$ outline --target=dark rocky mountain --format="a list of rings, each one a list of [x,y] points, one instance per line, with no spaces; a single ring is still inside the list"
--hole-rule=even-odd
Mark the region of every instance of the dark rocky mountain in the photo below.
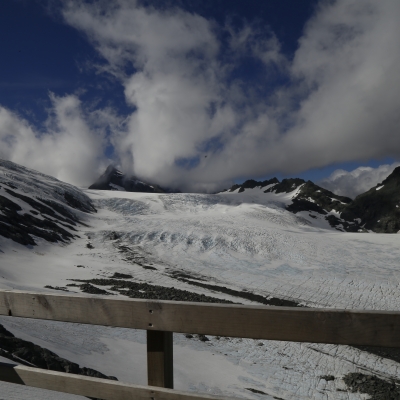
[[[330,191],[319,186],[310,181],[305,182],[304,180],[297,195],[292,200],[292,204],[287,206],[287,210],[296,214],[297,212],[304,211],[313,212],[324,215],[329,224],[339,230],[351,232],[362,231],[361,227],[356,219],[352,218],[347,219],[342,217],[343,211],[352,203],[352,199],[344,196],[339,196]],[[288,179],[288,181],[292,181],[292,179]]]
[[[260,187],[262,188],[275,183],[279,183],[279,180],[276,178],[271,178],[273,179],[263,181],[261,182],[253,180],[249,180],[245,181],[243,184],[235,184],[227,191],[232,192],[236,190],[239,189],[238,191],[239,193],[244,192],[245,189],[252,189],[256,187]]]
[[[359,219],[359,224],[366,229],[379,233],[397,233],[400,229],[400,167],[397,167],[383,182],[377,185],[366,192],[356,197],[343,211],[341,215],[342,219],[351,220]]]
[[[77,188],[54,178],[11,162],[0,159],[0,235],[23,245],[36,245],[38,240],[43,239],[49,242],[67,242],[77,237],[77,225],[84,225],[85,213],[96,212],[91,200]]]
[[[295,178],[283,179],[281,183],[277,178],[273,178],[271,181],[275,179],[277,184],[264,191],[265,193],[272,192],[279,194],[280,193],[289,193],[296,189],[300,186],[304,184],[305,182],[303,179],[299,178]]]
[[[129,177],[125,176],[121,171],[117,170],[114,166],[110,165],[106,170],[99,178],[96,182],[89,187],[89,189],[104,190],[124,190],[130,192],[162,193],[165,193],[165,190],[156,185],[147,183],[139,180],[135,176]]]
[[[298,193],[292,198],[292,204],[287,206],[288,211],[295,213],[302,211],[314,211],[319,213],[325,215],[332,211],[339,212],[343,211],[346,206],[352,202],[352,199],[343,196],[339,196],[330,191],[323,188],[315,184],[311,181],[304,181],[303,179],[296,178],[292,179],[285,179],[280,183],[265,191],[265,192],[284,193],[289,193],[299,188]]]
[[[263,193],[290,193],[298,189],[292,198],[291,203],[286,206],[287,210],[294,213],[305,211],[313,218],[318,214],[326,219],[332,227],[342,231],[355,232],[364,232],[371,231],[379,233],[397,233],[400,229],[400,167],[397,167],[388,178],[368,191],[358,196],[353,200],[344,196],[339,196],[309,181],[297,178],[285,179],[281,182],[276,178],[260,182],[253,180],[249,180],[239,185],[233,185],[227,192],[238,191],[239,194],[247,189],[261,188],[272,184]]]

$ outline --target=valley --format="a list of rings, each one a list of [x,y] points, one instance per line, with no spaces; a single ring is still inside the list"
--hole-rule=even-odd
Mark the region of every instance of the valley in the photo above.
[[[2,164],[0,170],[0,197],[19,206],[14,212],[21,216],[33,209],[36,220],[49,220],[72,235],[52,241],[27,231],[34,243],[22,243],[4,235],[0,236],[0,288],[70,294],[81,293],[179,300],[351,309],[400,310],[400,252],[397,235],[360,232],[342,232],[332,227],[323,215],[309,211],[289,212],[287,208],[302,189],[298,186],[291,191],[266,191],[276,183],[214,194],[152,193],[79,189],[14,165]],[[375,354],[360,348],[323,344],[299,343],[174,334],[175,388],[252,399],[365,399],[368,392],[352,392],[351,374],[365,374],[389,382],[400,375],[400,362],[388,351]],[[19,339],[29,341],[79,365],[126,382],[146,384],[145,331],[5,317],[0,317],[0,324]],[[11,231],[15,225],[20,231],[28,223],[18,218],[12,219],[6,205],[1,211],[1,224]],[[65,223],[62,211],[72,213],[74,225]],[[49,230],[31,219],[34,229]],[[35,204],[52,204],[52,211],[41,208]],[[68,194],[86,206],[79,208]]]

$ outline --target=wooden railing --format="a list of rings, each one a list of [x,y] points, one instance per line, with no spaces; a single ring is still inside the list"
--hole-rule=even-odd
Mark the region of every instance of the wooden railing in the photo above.
[[[113,299],[103,296],[92,297],[69,295],[58,295],[28,292],[2,290],[0,294],[0,315],[129,328],[142,329],[147,331],[148,386],[131,385],[119,382],[8,364],[0,364],[0,380],[46,389],[110,400],[140,399],[179,400],[222,399],[217,397],[173,390],[173,357],[172,332],[206,334],[233,337],[286,341],[378,346],[387,347],[400,347],[400,312],[301,308],[235,305],[130,299]]]

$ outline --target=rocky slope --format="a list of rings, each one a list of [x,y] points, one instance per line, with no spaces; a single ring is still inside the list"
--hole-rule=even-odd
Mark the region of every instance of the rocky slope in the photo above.
[[[119,190],[131,192],[161,193],[165,193],[163,189],[156,185],[151,185],[148,183],[138,180],[135,176],[128,177],[111,165],[107,169],[99,178],[96,182],[89,187],[89,189],[104,190]]]
[[[8,161],[0,160],[0,235],[24,245],[36,245],[38,240],[43,239],[49,242],[67,242],[77,236],[77,225],[82,224],[86,213],[91,213],[96,211],[90,199],[77,188],[51,177]]]
[[[296,214],[303,211],[310,213],[322,215],[329,223],[333,227],[339,230],[351,232],[364,232],[371,231],[379,233],[397,233],[400,229],[400,167],[397,167],[388,178],[368,191],[358,196],[353,200],[347,197],[337,195],[309,181],[297,178],[285,179],[281,182],[276,178],[260,182],[253,180],[249,180],[240,185],[234,185],[227,191],[241,193],[247,189],[262,188],[268,186],[264,193],[278,194],[283,193],[294,193],[290,204],[286,205],[287,210]]]
[[[232,186],[229,190],[229,192],[232,192],[238,189],[238,193],[244,192],[246,188],[247,189],[253,189],[257,187],[263,188],[269,185],[279,183],[279,180],[276,178],[271,178],[273,179],[263,181],[261,182],[253,180],[248,180],[246,181],[242,184],[236,184]]]
[[[360,225],[366,229],[379,233],[397,233],[400,229],[400,167],[397,167],[383,182],[377,185],[366,192],[356,197],[343,211],[341,218],[348,220],[352,220],[359,219]]]

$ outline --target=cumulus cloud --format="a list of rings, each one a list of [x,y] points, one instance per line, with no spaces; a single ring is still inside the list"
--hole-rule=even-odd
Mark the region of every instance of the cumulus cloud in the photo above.
[[[94,66],[98,72],[110,74],[122,84],[126,102],[133,110],[121,125],[119,117],[109,110],[86,112],[76,96],[53,97],[53,110],[45,133],[38,132],[24,120],[5,108],[0,109],[0,135],[2,156],[54,174],[63,179],[87,183],[104,163],[105,130],[111,130],[110,141],[114,147],[116,156],[125,171],[159,184],[191,191],[213,191],[228,185],[237,177],[258,177],[277,172],[295,174],[305,170],[342,162],[387,157],[397,158],[400,154],[399,128],[400,90],[400,49],[398,45],[400,34],[400,2],[396,0],[349,0],[321,1],[312,18],[308,21],[293,57],[285,57],[278,39],[267,27],[245,22],[240,30],[228,22],[223,26],[177,7],[161,7],[159,2],[126,0],[87,2],[70,0],[61,3],[61,12],[66,23],[84,33],[105,61]],[[242,72],[249,60],[258,67],[257,81]]]
[[[164,10],[141,6],[134,2],[119,1],[117,6],[111,9],[100,4],[84,4],[80,2],[70,2],[64,11],[64,17],[69,24],[85,32],[90,40],[107,62],[101,69],[115,75],[123,83],[127,103],[136,108],[127,120],[125,136],[119,133],[117,139],[113,142],[125,170],[164,185],[179,186],[191,190],[203,190],[230,181],[236,172],[226,170],[215,179],[207,171],[203,172],[205,155],[212,165],[212,156],[227,157],[223,148],[239,134],[253,141],[272,134],[264,129],[275,124],[262,110],[266,112],[266,105],[261,102],[256,106],[250,90],[246,91],[239,81],[227,82],[239,56],[251,54],[266,65],[283,64],[277,40],[271,33],[256,41],[256,31],[249,26],[237,32],[229,26],[230,47],[222,52],[218,36],[218,27],[202,17],[178,9]],[[128,66],[135,68],[133,73],[126,72]]]
[[[38,130],[17,114],[5,108],[0,106],[0,158],[11,160],[55,177],[63,181],[78,185],[89,185],[98,176],[99,168],[104,167],[107,162],[104,156],[105,136],[105,119],[109,119],[102,109],[91,114],[85,114],[77,97],[72,95],[61,97],[50,94],[52,105],[43,131]]]
[[[306,27],[293,60],[289,61],[281,52],[279,42],[273,33],[248,24],[239,32],[229,26],[219,27],[202,17],[177,8],[165,9],[142,5],[138,2],[119,0],[110,5],[103,2],[88,4],[77,1],[69,1],[62,12],[67,23],[84,32],[106,61],[100,68],[116,76],[124,86],[126,102],[135,107],[127,122],[124,135],[120,131],[114,142],[124,168],[143,177],[165,185],[180,185],[189,190],[213,190],[240,176],[261,176],[276,171],[291,173],[339,162],[400,155],[400,145],[397,133],[400,127],[400,76],[398,72],[400,53],[398,42],[400,35],[400,3],[396,0],[373,1],[343,0],[321,3]],[[272,74],[271,64],[292,83],[263,96],[239,77],[231,78],[242,57],[252,57],[261,61],[265,68],[265,85]],[[230,35],[228,48],[221,43],[221,28]]]
[[[380,183],[390,175],[396,167],[400,166],[400,162],[394,162],[396,163],[382,165],[376,168],[366,167],[359,167],[351,171],[347,171],[340,169],[336,170],[328,177],[320,181],[318,184],[323,187],[339,195],[347,196],[351,198],[355,198],[358,195],[365,192]]]

